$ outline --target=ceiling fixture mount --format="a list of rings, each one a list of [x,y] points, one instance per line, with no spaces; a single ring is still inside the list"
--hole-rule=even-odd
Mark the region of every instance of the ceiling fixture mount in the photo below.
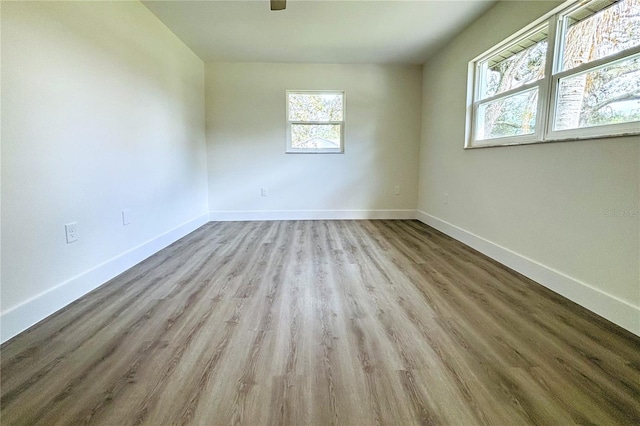
[[[286,0],[270,0],[270,4],[271,8],[272,11],[283,10],[286,8]]]

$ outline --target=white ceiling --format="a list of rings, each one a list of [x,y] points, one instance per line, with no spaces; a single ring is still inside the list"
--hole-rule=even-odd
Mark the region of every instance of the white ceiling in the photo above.
[[[164,1],[148,0],[142,2],[204,61],[253,62],[354,63],[398,63],[421,64],[453,35],[462,29],[493,4],[494,0],[444,1],[423,0],[405,1],[335,0],[331,1],[289,0],[285,11],[269,11],[269,0],[216,0],[202,1],[180,0]]]

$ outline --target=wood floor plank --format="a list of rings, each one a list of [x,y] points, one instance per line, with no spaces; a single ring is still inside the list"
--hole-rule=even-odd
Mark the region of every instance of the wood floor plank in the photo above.
[[[3,425],[158,425],[162,424],[243,425],[389,425],[640,424],[640,339],[457,241],[417,221],[277,221],[209,223],[63,309],[0,347],[0,413]]]

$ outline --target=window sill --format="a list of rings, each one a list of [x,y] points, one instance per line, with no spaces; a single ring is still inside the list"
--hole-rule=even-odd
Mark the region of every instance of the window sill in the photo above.
[[[288,150],[284,152],[286,153],[284,154],[344,154],[344,150],[325,150],[321,151],[313,150]]]
[[[497,143],[491,143],[476,145],[468,145],[464,146],[464,149],[475,149],[492,148],[512,146],[529,145],[565,142],[573,142],[591,140],[611,139],[620,138],[631,138],[640,136],[640,131],[636,132],[631,132],[616,134],[599,135],[595,134],[589,135],[577,135],[562,137],[561,136],[544,139],[529,139],[525,141],[520,141],[515,138],[503,138],[503,140]]]

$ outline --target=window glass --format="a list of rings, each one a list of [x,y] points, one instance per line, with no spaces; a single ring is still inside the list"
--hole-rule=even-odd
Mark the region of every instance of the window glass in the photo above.
[[[536,114],[538,93],[538,89],[534,88],[514,95],[496,100],[480,105],[478,112],[478,121],[477,126],[478,132],[477,139],[483,140],[510,136],[531,134],[535,132]]]
[[[636,46],[640,46],[640,0],[597,0],[565,16],[565,27],[562,53],[563,57],[561,70],[567,70],[592,61],[603,58]]]
[[[342,121],[343,117],[343,98],[342,94],[336,93],[321,93],[317,94],[299,93],[290,93],[288,97],[289,105],[289,121]]]
[[[481,100],[544,78],[547,47],[547,27],[520,40],[486,60],[482,65],[483,87],[481,91]]]
[[[640,54],[632,58],[620,61],[585,72],[560,79],[558,92],[556,117],[554,129],[561,130],[620,123],[640,120]]]
[[[293,149],[340,149],[340,135],[341,125],[327,124],[291,124],[291,144]]]

